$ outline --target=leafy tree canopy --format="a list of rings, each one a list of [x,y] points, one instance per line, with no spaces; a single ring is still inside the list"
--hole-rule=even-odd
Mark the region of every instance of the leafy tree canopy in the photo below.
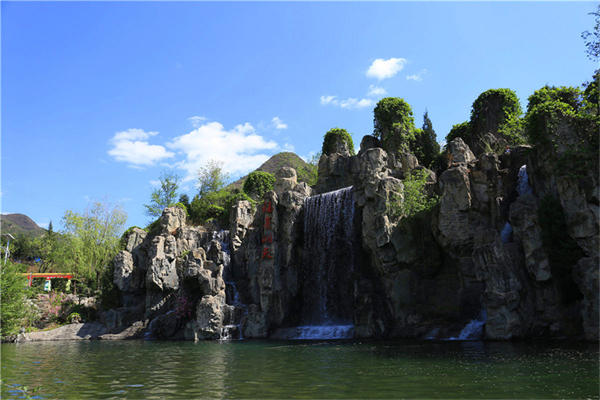
[[[222,189],[225,185],[229,178],[229,175],[223,171],[223,163],[215,160],[209,160],[198,172],[198,181],[197,185],[198,189],[198,196],[201,198],[207,194],[212,192],[216,192]]]
[[[593,15],[595,18],[595,24],[592,32],[584,31],[581,36],[585,40],[586,50],[587,55],[589,59],[596,61],[600,58],[600,4],[596,11],[589,13],[589,15]]]
[[[414,134],[415,128],[413,114],[410,106],[403,99],[399,98],[388,97],[380,100],[377,104],[374,110],[374,135],[381,140],[384,148],[388,151],[408,150],[409,143],[414,140]]]
[[[150,204],[145,204],[146,214],[151,217],[156,218],[160,216],[165,208],[174,204],[176,198],[179,185],[180,177],[173,173],[164,170],[159,177],[160,186],[153,191],[151,195],[151,200]]]

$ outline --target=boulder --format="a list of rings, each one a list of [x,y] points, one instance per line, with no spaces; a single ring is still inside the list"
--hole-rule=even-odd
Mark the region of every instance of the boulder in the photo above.
[[[186,212],[183,208],[177,207],[168,207],[164,209],[164,210],[159,220],[160,229],[162,233],[173,234],[180,228],[186,226]]]
[[[449,155],[450,160],[452,164],[463,165],[463,166],[471,163],[476,160],[475,156],[467,144],[460,138],[454,138],[451,142],[447,143],[447,151]]]

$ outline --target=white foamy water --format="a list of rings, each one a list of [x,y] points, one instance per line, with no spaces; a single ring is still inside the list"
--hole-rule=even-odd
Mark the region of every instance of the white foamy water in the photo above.
[[[348,339],[353,338],[354,332],[354,325],[326,325],[324,326],[308,325],[296,327],[296,336],[291,337],[291,339],[306,340],[338,339]]]

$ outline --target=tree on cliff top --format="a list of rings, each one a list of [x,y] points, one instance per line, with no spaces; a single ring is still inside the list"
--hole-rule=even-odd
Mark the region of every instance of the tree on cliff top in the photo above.
[[[421,164],[427,167],[429,167],[437,156],[440,151],[440,147],[436,139],[436,134],[433,128],[431,120],[429,118],[427,110],[423,117],[423,125],[421,130],[416,132],[414,143],[410,146],[412,151],[418,159]]]
[[[386,151],[395,152],[401,150],[409,150],[409,145],[414,139],[414,135],[415,129],[413,115],[410,105],[400,98],[387,97],[380,100],[377,104],[374,110],[374,135],[382,141],[383,147]]]
[[[153,191],[151,195],[151,200],[150,204],[145,204],[146,214],[154,219],[160,216],[165,208],[174,204],[177,196],[177,192],[179,185],[179,176],[173,173],[164,170],[159,177],[160,186]]]
[[[223,188],[229,178],[229,175],[223,171],[223,163],[215,160],[209,160],[198,172],[198,181],[197,185],[198,189],[198,197],[203,198],[207,193],[216,192]]]

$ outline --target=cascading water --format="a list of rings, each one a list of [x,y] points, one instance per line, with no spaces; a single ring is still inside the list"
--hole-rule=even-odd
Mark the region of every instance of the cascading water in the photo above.
[[[529,183],[527,168],[527,165],[524,165],[520,167],[518,174],[518,180],[517,187],[516,189],[520,197],[521,196],[531,193],[532,189]]]
[[[224,277],[226,285],[226,301],[227,305],[231,306],[231,311],[228,320],[228,324],[224,325],[221,332],[221,340],[230,340],[243,339],[241,325],[241,316],[247,314],[247,306],[242,303],[237,288],[233,279],[231,268],[230,255],[230,236],[229,231],[225,230],[213,231],[212,238],[218,241],[221,247],[223,257]]]
[[[470,321],[461,331],[458,337],[452,337],[448,340],[480,340],[483,335],[483,329],[487,319],[487,314],[485,310],[482,310],[478,318]]]
[[[295,339],[336,339],[351,338],[354,333],[352,322],[352,274],[354,267],[355,236],[354,231],[354,203],[352,186],[306,198],[304,202],[304,240],[302,326],[296,327]]]

